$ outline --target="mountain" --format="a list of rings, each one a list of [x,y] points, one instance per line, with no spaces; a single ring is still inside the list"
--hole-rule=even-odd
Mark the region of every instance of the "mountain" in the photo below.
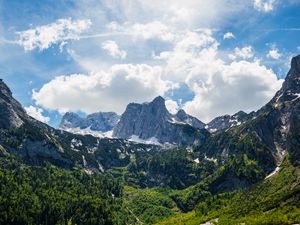
[[[217,117],[208,123],[205,127],[207,129],[211,132],[215,132],[219,130],[231,128],[231,127],[239,125],[255,117],[255,112],[250,112],[252,113],[248,114],[242,111],[239,111],[239,112],[233,115],[226,115],[218,117]]]
[[[106,132],[112,131],[118,122],[120,118],[120,116],[113,112],[100,112],[91,114],[86,116],[86,118],[81,118],[79,115],[75,114],[77,113],[67,112],[62,118],[61,122],[59,126],[60,129],[75,133],[90,134],[94,134],[99,135]]]
[[[190,125],[198,129],[204,129],[205,125],[206,124],[202,122],[196,118],[192,116],[187,114],[183,109],[180,109],[175,116],[175,120],[178,121],[189,124]]]
[[[157,149],[157,146],[130,143],[126,141],[114,139],[107,139],[99,138],[89,135],[80,135],[74,134],[61,130],[57,130],[27,115],[20,103],[13,98],[12,93],[2,79],[0,82],[0,156],[16,157],[25,163],[32,165],[43,165],[48,162],[63,168],[67,168],[80,167],[89,172],[101,172],[113,166],[119,166],[128,164],[130,160],[130,156],[131,152],[140,151],[148,151],[153,149]],[[97,118],[102,118],[111,113],[103,114],[92,114],[87,121]],[[74,123],[80,117],[70,114],[70,121]],[[100,127],[106,123],[100,123],[94,125]],[[118,117],[113,114],[112,118]],[[113,120],[107,119],[108,123]]]
[[[175,197],[183,210],[191,210],[202,200],[209,196],[224,192],[247,187],[277,174],[282,168],[282,162],[286,159],[295,167],[300,167],[300,80],[300,56],[292,58],[291,67],[281,88],[271,100],[271,101],[255,113],[255,117],[237,126],[216,132],[211,135],[194,150],[194,155],[200,163],[206,159],[214,160],[217,164],[217,170],[210,176],[206,178],[201,182]]]
[[[19,102],[16,101],[12,96],[12,94],[10,90],[7,86],[3,81],[4,80],[0,79],[0,127],[6,129],[11,129],[20,127],[24,122],[25,120],[29,120],[29,118]]]
[[[160,96],[155,98],[152,102],[143,104],[131,103],[128,105],[125,111],[122,115],[119,122],[113,130],[113,136],[122,139],[131,139],[154,140],[160,143],[167,143],[179,145],[189,145],[203,141],[208,134],[205,129],[197,129],[205,127],[203,126],[205,125],[195,118],[188,115],[182,110],[175,115],[170,114],[165,105],[165,100]]]
[[[291,224],[299,222],[300,216],[299,206],[300,191],[300,56],[292,58],[291,67],[281,88],[271,101],[247,119],[247,115],[241,112],[234,117],[242,123],[210,133],[201,128],[202,124],[182,111],[173,116],[167,111],[163,98],[157,97],[151,103],[138,104],[132,103],[128,105],[126,110],[115,127],[114,132],[120,139],[97,138],[91,135],[79,135],[52,128],[28,116],[20,104],[12,97],[12,93],[1,79],[0,84],[1,121],[0,126],[0,178],[0,198],[4,206],[0,211],[0,220],[4,224],[13,224],[17,222],[24,224],[56,224],[43,218],[58,218],[58,223],[99,224],[151,224],[162,221],[162,224],[200,224],[207,221],[216,222],[220,224]],[[140,144],[126,140],[134,136],[143,139],[155,138],[162,143],[176,143],[181,147],[164,148],[164,146]],[[107,212],[113,211],[111,223],[97,221],[101,208]],[[77,115],[70,115],[70,121],[75,124],[78,119]],[[103,194],[97,198],[99,192]],[[27,208],[33,204],[34,208]]]

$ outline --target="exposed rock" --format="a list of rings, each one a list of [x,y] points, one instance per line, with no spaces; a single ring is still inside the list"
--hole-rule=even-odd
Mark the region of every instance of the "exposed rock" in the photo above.
[[[186,123],[194,127],[199,129],[203,129],[205,126],[205,124],[196,118],[192,116],[187,114],[183,109],[181,109],[177,112],[176,116],[176,120],[179,121]]]
[[[69,112],[67,112],[63,117],[61,122],[59,126],[60,129],[71,131],[76,129],[81,130],[86,130],[103,132],[112,131],[115,126],[118,122],[120,118],[120,116],[113,112],[102,112],[94,113],[89,115],[88,114],[86,118],[81,118],[80,116],[75,113]]]
[[[114,129],[113,134],[116,137],[124,139],[129,139],[133,136],[144,140],[153,139],[155,138],[158,142],[183,145],[189,145],[202,140],[206,137],[207,133],[205,130],[196,129],[202,127],[202,123],[195,118],[188,115],[182,110],[175,115],[169,113],[165,105],[165,100],[160,96],[155,98],[152,102],[143,104],[131,103],[128,105],[119,122]]]
[[[239,111],[239,112],[233,115],[226,115],[218,117],[214,119],[205,126],[205,128],[209,130],[211,132],[215,132],[219,130],[231,128],[231,127],[239,125],[245,122],[254,118],[256,113],[252,112],[249,114],[246,113],[242,111]]]
[[[28,117],[25,111],[22,107],[21,104],[14,99],[10,90],[5,83],[4,83],[2,79],[0,79],[0,128],[5,129],[11,129],[19,127],[22,125],[24,120],[28,119]]]

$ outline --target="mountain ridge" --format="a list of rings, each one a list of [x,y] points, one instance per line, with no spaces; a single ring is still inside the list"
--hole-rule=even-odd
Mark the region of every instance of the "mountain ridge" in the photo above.
[[[141,139],[145,140],[153,138],[157,139],[161,143],[166,143],[184,145],[191,145],[198,141],[201,141],[207,134],[201,121],[198,120],[194,117],[188,115],[182,110],[174,116],[167,110],[164,98],[158,95],[152,102],[143,104],[131,103],[127,106],[125,111],[122,115],[119,122],[114,129],[113,134],[114,137],[125,139],[129,139],[133,136],[136,136]],[[191,136],[195,134],[195,138]],[[201,129],[197,128],[201,127]]]

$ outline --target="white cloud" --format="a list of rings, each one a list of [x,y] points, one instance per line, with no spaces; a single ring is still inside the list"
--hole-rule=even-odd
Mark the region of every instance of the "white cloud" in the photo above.
[[[102,48],[108,52],[108,54],[114,58],[119,58],[123,59],[126,58],[127,54],[127,52],[123,50],[121,50],[116,42],[111,40],[108,40],[102,43]]]
[[[276,0],[253,0],[254,8],[258,10],[259,11],[261,11],[266,12],[266,13],[271,11],[274,10],[275,4],[276,4]]]
[[[54,44],[63,43],[67,40],[74,40],[79,39],[79,35],[83,32],[87,30],[91,25],[91,20],[74,20],[70,19],[59,19],[53,23],[41,26],[35,27],[35,28],[19,32],[16,33],[19,37],[17,43],[23,47],[25,51],[31,51],[35,49],[43,50],[48,48]]]
[[[165,101],[166,107],[170,113],[175,114],[178,112],[179,108],[178,104],[177,102],[170,99],[169,99]]]
[[[283,55],[279,52],[279,51],[274,45],[269,51],[267,54],[267,57],[273,59],[277,60],[278,59]]]
[[[232,114],[240,110],[249,111],[256,110],[270,100],[277,90],[280,88],[282,81],[277,79],[273,71],[268,69],[258,61],[246,61],[253,58],[254,54],[251,46],[247,46],[243,48],[235,48],[233,62],[229,63],[220,58],[218,48],[219,44],[213,36],[212,32],[208,30],[196,33],[194,32],[187,32],[180,36],[181,40],[177,41],[172,51],[162,52],[157,58],[166,62],[165,77],[176,82],[184,82],[195,95],[193,99],[185,103],[184,108],[187,112],[197,117],[203,121],[208,122],[217,116],[228,114]]]
[[[116,34],[121,34],[125,36],[130,36],[135,39],[145,39],[145,40],[154,38],[159,39],[165,41],[171,41],[174,39],[174,35],[171,29],[167,25],[163,23],[158,21],[154,21],[147,23],[129,23],[129,22],[122,24],[118,23],[114,21],[106,25],[106,27],[108,31]]]
[[[219,67],[215,69],[214,73],[208,74],[202,71],[195,71],[195,78],[191,81],[195,82],[191,85],[195,95],[193,100],[186,103],[184,109],[189,113],[196,116],[202,120],[208,122],[217,116],[228,114],[233,114],[240,110],[243,110],[249,112],[257,109],[267,103],[272,98],[274,94],[280,87],[282,83],[282,80],[278,80],[273,71],[268,69],[259,62],[237,61],[230,64],[219,64]]]
[[[50,119],[49,117],[43,115],[43,109],[37,107],[30,105],[32,106],[26,107],[25,108],[25,109],[27,113],[27,114],[36,119],[44,123],[48,123]]]
[[[231,60],[242,59],[248,59],[253,58],[254,54],[253,52],[253,48],[250,46],[245,46],[247,47],[239,48],[237,47],[235,48],[233,53],[228,55],[228,56]]]
[[[236,37],[232,34],[234,33],[228,32],[224,34],[223,39],[233,39]]]
[[[62,113],[69,111],[80,111],[90,113],[100,111],[114,111],[118,113],[122,113],[129,102],[140,102],[149,101],[159,95],[164,95],[165,92],[171,88],[171,83],[161,78],[162,72],[161,68],[157,66],[153,67],[146,65],[136,65],[125,64],[121,65],[114,65],[107,71],[101,71],[85,75],[86,74],[74,74],[66,76],[59,76],[43,86],[39,91],[33,91],[33,98],[36,102],[36,103],[49,110],[57,110]]]
[[[78,0],[89,5],[83,12],[92,13],[93,29],[104,31],[99,34],[81,36],[83,40],[73,45],[65,46],[73,59],[87,71],[95,71],[84,74],[75,74],[60,76],[55,78],[46,84],[39,90],[33,92],[33,98],[40,106],[50,110],[57,110],[62,113],[68,111],[82,111],[88,113],[99,111],[115,111],[121,114],[129,102],[141,102],[150,101],[159,94],[163,96],[178,83],[182,83],[189,88],[192,93],[193,99],[185,103],[184,109],[205,122],[217,116],[234,113],[240,110],[248,111],[257,109],[270,99],[278,89],[281,83],[272,71],[263,66],[260,62],[254,60],[254,49],[250,46],[233,49],[230,55],[230,63],[224,57],[224,53],[219,50],[219,44],[214,35],[214,30],[202,29],[206,27],[220,27],[214,25],[223,24],[224,18],[240,11],[246,5],[252,5],[252,1],[244,2],[232,0],[228,1],[210,0],[199,1],[189,0],[185,1],[177,0],[163,1],[155,0],[151,1],[137,0],[127,5],[128,1],[105,1],[100,4],[108,4],[109,11],[118,17],[115,17],[118,22],[105,21],[103,14],[93,11],[90,7],[95,8],[94,3],[99,4],[95,1],[87,2]],[[113,57],[124,58],[133,64],[112,65],[111,57],[106,57],[97,50],[102,47]],[[169,110],[175,112],[178,106],[175,101],[167,100],[166,104]],[[233,34],[229,32],[224,35],[224,39],[234,38]],[[186,99],[187,95],[178,97]],[[127,49],[128,53],[121,49]],[[120,43],[121,48],[116,44]],[[86,40],[94,37],[98,38]]]

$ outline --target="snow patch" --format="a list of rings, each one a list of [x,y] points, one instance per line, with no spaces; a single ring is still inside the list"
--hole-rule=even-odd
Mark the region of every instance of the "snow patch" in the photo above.
[[[204,158],[205,156],[205,160],[210,161],[216,163],[217,163],[217,159],[213,158],[214,157],[210,158],[205,155]]]
[[[86,167],[87,166],[87,162],[84,155],[82,155],[83,166]]]
[[[95,137],[102,138],[112,138],[113,131],[112,130],[110,131],[104,132],[98,131],[94,131],[90,129],[90,127],[83,129],[81,129],[78,127],[74,128],[68,128],[64,129],[65,131],[76,134],[85,135],[91,135]]]
[[[160,146],[162,145],[158,140],[156,137],[152,137],[145,140],[140,138],[136,135],[132,135],[128,140],[133,142],[145,144],[160,145]]]
[[[265,179],[267,179],[278,173],[280,169],[280,167],[276,167],[275,170],[265,177]]]

